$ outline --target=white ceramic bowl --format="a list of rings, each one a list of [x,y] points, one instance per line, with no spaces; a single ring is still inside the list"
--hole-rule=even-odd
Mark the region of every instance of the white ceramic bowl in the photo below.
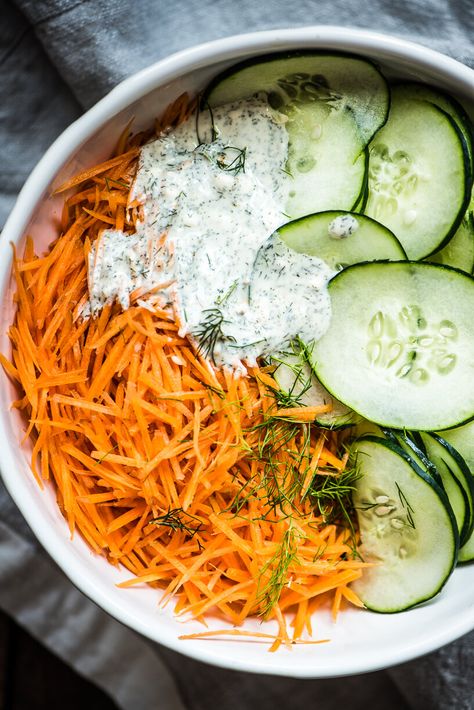
[[[40,490],[29,469],[29,447],[20,445],[24,427],[18,416],[9,409],[15,391],[2,372],[0,394],[0,467],[6,486],[40,542],[77,587],[113,616],[142,634],[175,650],[205,662],[235,669],[302,677],[325,677],[351,674],[378,669],[408,660],[437,648],[474,628],[474,565],[457,569],[440,596],[422,607],[397,615],[379,615],[365,611],[351,610],[343,613],[335,626],[324,613],[315,623],[316,638],[331,638],[331,643],[296,647],[270,655],[265,645],[235,640],[178,641],[179,634],[202,630],[195,622],[182,623],[174,619],[170,606],[161,612],[157,607],[158,591],[149,588],[117,589],[116,583],[128,577],[130,573],[113,568],[104,559],[94,556],[78,534],[71,542],[65,522],[58,509],[52,489]],[[10,242],[21,245],[26,232],[33,236],[37,250],[42,250],[54,237],[62,199],[49,197],[52,188],[85,167],[96,163],[108,156],[119,133],[133,115],[135,130],[149,125],[170,101],[185,90],[193,94],[221,69],[244,58],[273,51],[301,48],[319,48],[353,52],[375,59],[390,73],[431,83],[451,91],[468,101],[474,94],[474,72],[450,58],[409,42],[375,33],[332,27],[312,27],[290,30],[278,30],[237,36],[202,45],[174,55],[127,79],[63,133],[47,152],[27,181],[4,230],[0,246],[1,352],[10,351],[6,333],[13,316],[11,270],[12,255]],[[222,627],[222,623],[211,619],[210,628]],[[271,621],[268,628],[276,630]]]

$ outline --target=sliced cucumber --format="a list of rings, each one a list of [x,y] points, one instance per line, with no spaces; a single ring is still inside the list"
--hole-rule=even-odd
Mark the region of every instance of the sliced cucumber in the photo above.
[[[367,165],[367,155],[363,148],[355,121],[351,112],[331,112],[327,105],[316,102],[296,106],[292,104],[285,108],[288,118],[285,125],[288,132],[289,141],[288,158],[286,168],[292,178],[288,201],[284,211],[293,219],[312,213],[330,209],[350,210],[358,200],[363,188]]]
[[[356,205],[364,205],[368,170],[368,154],[366,147],[370,139],[387,118],[389,95],[385,80],[372,63],[358,57],[312,52],[278,54],[254,59],[232,67],[214,79],[204,94],[202,105],[211,107],[247,98],[256,94],[267,97],[270,106],[286,115],[286,126],[289,142],[287,170],[293,179],[285,212],[293,219],[312,213],[330,209],[350,210]]]
[[[463,221],[453,237],[443,249],[427,258],[427,261],[434,263],[439,263],[463,270],[467,273],[472,274],[474,270],[474,222],[472,218],[472,213],[470,213]]]
[[[330,328],[315,344],[311,354],[311,362],[318,378],[331,394],[366,418],[379,424],[399,429],[437,430],[457,425],[474,417],[474,379],[473,375],[474,347],[474,279],[460,271],[434,264],[408,262],[374,263],[352,265],[338,274],[329,283],[332,313]]]
[[[369,165],[369,151],[367,146],[365,149],[365,161],[366,169],[364,175],[363,184],[362,184],[360,193],[355,204],[352,206],[351,211],[359,213],[363,213],[366,207],[368,198],[368,187]]]
[[[290,247],[296,251],[319,257],[334,269],[340,269],[355,263],[376,260],[400,260],[406,258],[404,251],[397,239],[388,229],[379,223],[365,216],[349,212],[339,211],[328,211],[314,214],[286,224],[278,229],[278,235]]]
[[[473,150],[472,126],[468,116],[464,108],[456,99],[437,88],[431,87],[429,85],[413,82],[399,85],[403,90],[405,96],[420,100],[431,102],[446,113],[450,115],[455,122],[463,136],[470,159],[472,174]]]
[[[392,91],[392,100],[388,122],[375,137],[370,148],[369,171],[369,195],[365,212],[391,229],[402,244],[410,259],[420,259],[441,248],[455,232],[463,217],[470,191],[470,173],[469,158],[458,127],[451,117],[432,103],[415,99],[404,93],[403,86]]]
[[[459,528],[460,538],[460,544],[463,545],[472,534],[474,522],[474,480],[470,471],[462,458],[452,446],[438,435],[423,433],[421,435],[426,448],[427,454],[436,466],[442,478],[444,487],[453,508]],[[465,509],[463,516],[462,512],[463,506]]]
[[[439,432],[437,433],[454,448],[463,459],[471,474],[474,472],[474,420],[459,427]],[[459,551],[459,562],[465,562],[474,560],[474,533],[470,537]]]
[[[461,563],[472,562],[474,559],[474,534],[471,534],[467,540],[459,550],[458,562]]]
[[[459,228],[445,247],[426,259],[433,263],[440,263],[460,269],[471,274],[474,272],[474,193],[471,193],[471,201]]]
[[[465,461],[469,469],[474,473],[474,421],[470,421],[462,426],[437,432],[437,433],[453,447]]]
[[[359,422],[356,423],[351,432],[351,434],[354,440],[363,438],[369,436],[375,436],[379,438],[383,438],[384,434],[381,427],[376,424],[365,419],[361,418]]]
[[[374,65],[368,60],[350,55],[311,51],[281,53],[257,57],[234,65],[213,79],[203,95],[203,103],[213,106],[229,103],[260,93],[266,93],[270,106],[279,110],[289,105],[325,104],[333,114],[351,113],[357,125],[361,144],[365,147],[376,132],[386,121],[389,104],[389,92],[386,80]]]
[[[320,426],[328,428],[340,428],[349,426],[359,419],[357,414],[335,399],[330,394],[321,384],[313,373],[306,357],[304,346],[296,344],[291,351],[279,354],[270,360],[278,366],[272,376],[277,382],[283,394],[293,401],[303,406],[316,406],[328,404],[332,406],[331,412],[319,415],[315,418],[315,422]]]
[[[355,426],[356,438],[361,438],[367,436],[375,436],[379,438],[384,438],[403,449],[408,456],[412,459],[414,463],[430,475],[441,488],[443,487],[442,480],[434,463],[428,459],[425,450],[420,448],[411,437],[402,431],[384,427],[380,427],[374,423],[364,420]]]
[[[403,432],[391,429],[383,429],[385,436],[399,446],[412,458],[414,462],[436,481],[443,488],[443,483],[442,478],[434,462],[429,459],[425,450],[420,448],[410,436]]]
[[[376,566],[365,569],[361,578],[352,584],[354,590],[369,609],[384,613],[398,612],[414,606],[435,596],[445,584],[455,565],[459,541],[456,524],[449,502],[443,490],[397,445],[385,439],[366,437],[356,442],[353,447],[353,455],[362,475],[357,482],[353,500],[357,514],[361,539],[360,551],[365,561],[374,562]]]

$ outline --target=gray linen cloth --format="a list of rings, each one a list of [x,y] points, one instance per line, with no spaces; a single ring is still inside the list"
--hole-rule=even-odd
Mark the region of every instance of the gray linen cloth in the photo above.
[[[127,75],[175,51],[197,43],[240,32],[315,24],[340,24],[384,31],[426,44],[473,66],[474,0],[298,0],[185,0],[168,3],[158,0],[2,0],[0,8],[0,227],[3,223],[23,182],[45,149],[65,127]],[[0,482],[0,607],[78,671],[106,690],[123,710],[200,710],[218,705],[222,710],[244,710],[255,707],[289,710],[317,705],[320,710],[334,710],[338,707],[431,710],[451,708],[466,710],[474,708],[474,633],[423,659],[386,671],[343,680],[299,681],[214,669],[147,642],[106,615],[75,589],[39,546]]]

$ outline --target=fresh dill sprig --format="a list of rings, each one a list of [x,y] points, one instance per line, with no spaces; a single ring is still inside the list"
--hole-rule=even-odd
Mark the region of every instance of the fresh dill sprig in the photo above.
[[[225,147],[217,154],[216,163],[219,168],[227,172],[232,172],[235,176],[241,172],[245,172],[245,165],[247,149],[246,147],[241,149],[231,145]]]
[[[326,475],[319,471],[315,476],[308,492],[312,502],[322,516],[326,523],[332,523],[346,526],[350,535],[347,542],[352,548],[353,557],[358,556],[356,545],[356,534],[354,524],[354,509],[352,498],[356,482],[361,476],[358,466],[347,468],[340,473],[331,473]]]
[[[203,140],[200,133],[199,123],[199,119],[203,110],[208,110],[211,124],[211,138],[210,142],[214,142],[218,138],[218,133],[215,124],[214,117],[212,109],[207,101],[204,102],[200,99],[198,102],[198,106],[196,110],[196,121],[195,126],[197,139],[199,146],[204,144],[206,141]]]
[[[101,465],[108,456],[113,453],[113,451],[117,449],[119,444],[115,444],[111,449],[106,452],[101,458],[96,461],[92,468],[95,468],[96,466]]]
[[[123,181],[106,176],[104,178],[106,184],[106,188],[109,193],[111,189],[110,187],[110,183],[113,183],[125,188],[128,189],[130,188],[130,184],[128,184]]]
[[[261,422],[253,426],[249,431],[258,435],[252,447],[252,455],[263,463],[263,472],[248,481],[234,497],[229,508],[236,516],[251,497],[256,497],[264,503],[269,515],[276,513],[288,518],[298,513],[295,502],[302,489],[311,460],[311,425],[307,422],[300,422],[278,415],[278,409],[302,406],[302,397],[311,386],[311,375],[306,376],[299,357],[294,364],[290,356],[299,355],[301,351],[300,343],[296,341],[290,345],[289,351],[272,358],[272,364],[290,368],[294,375],[294,381],[289,389],[285,390],[266,384],[268,394],[274,401]],[[291,444],[296,441],[296,446]]]
[[[176,508],[174,509],[170,509],[164,514],[151,519],[149,522],[155,525],[168,527],[173,531],[180,531],[185,532],[192,537],[203,529],[202,525],[202,521],[198,518],[186,512],[181,508]],[[197,526],[192,523],[198,523]]]
[[[222,327],[225,322],[224,316],[221,310],[217,308],[213,308],[202,311],[205,317],[192,334],[198,340],[198,353],[209,359],[216,365],[215,356],[215,348],[219,340],[226,340],[231,342],[235,342],[235,337],[224,335]]]
[[[406,510],[406,514],[408,525],[414,529],[416,529],[416,526],[413,517],[414,510],[408,501],[408,500],[396,480],[395,483],[400,501],[402,506]]]
[[[304,356],[302,348],[298,341],[294,341],[291,345],[291,350],[280,355],[272,357],[272,364],[277,364],[277,368],[282,367],[289,369],[295,378],[288,390],[273,387],[267,385],[267,389],[275,399],[278,408],[287,408],[304,406],[303,397],[312,386],[312,374],[310,370],[307,375],[304,370]],[[291,360],[296,356],[295,363]]]
[[[224,304],[230,297],[233,294],[237,287],[239,282],[236,278],[231,285],[228,290],[221,295],[216,298],[215,303],[218,307]]]
[[[289,346],[288,351],[272,357],[270,364],[290,369],[293,376],[287,389],[281,389],[277,386],[266,385],[269,396],[274,400],[260,422],[249,429],[251,449],[248,455],[256,458],[263,464],[253,476],[245,480],[239,479],[240,488],[234,496],[228,509],[236,515],[242,515],[247,502],[252,498],[260,501],[261,518],[267,520],[271,517],[293,519],[305,515],[300,504],[303,497],[310,501],[314,509],[327,522],[345,527],[348,531],[348,544],[355,550],[354,508],[352,502],[352,496],[359,473],[358,468],[350,467],[341,472],[319,466],[315,471],[313,462],[314,448],[318,435],[314,423],[301,421],[279,415],[279,409],[304,406],[304,395],[313,385],[311,369],[305,365],[310,350],[298,341]]]
[[[358,467],[349,467],[340,473],[330,473],[326,475],[319,472],[315,477],[309,490],[308,494],[321,514],[327,522],[344,519],[348,521],[352,507],[352,495],[355,489],[355,484],[361,475],[359,471]]]
[[[310,453],[311,445],[311,426],[307,423],[299,423],[271,415],[250,430],[257,433],[257,438],[248,454],[263,462],[263,469],[246,481],[230,503],[229,510],[237,516],[250,498],[255,498],[261,501],[267,510],[265,518],[278,512],[278,516],[291,517],[298,514],[298,509],[294,502],[301,491],[311,459]]]
[[[285,532],[281,543],[278,549],[263,567],[260,573],[257,590],[257,596],[258,614],[267,619],[274,607],[278,602],[285,584],[287,584],[288,570],[292,563],[298,563],[297,554],[299,536],[294,528],[290,526]],[[267,571],[271,571],[268,579],[262,588],[262,581]]]

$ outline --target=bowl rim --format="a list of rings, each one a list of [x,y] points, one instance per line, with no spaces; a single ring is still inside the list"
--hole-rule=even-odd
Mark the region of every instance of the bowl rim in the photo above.
[[[241,57],[284,50],[297,46],[373,55],[380,60],[410,60],[415,67],[436,72],[452,83],[458,91],[467,95],[474,90],[474,70],[441,53],[405,39],[362,29],[315,25],[301,28],[268,30],[231,36],[197,45],[173,54],[128,77],[73,123],[57,138],[38,163],[25,183],[4,228],[0,248],[0,293],[6,293],[10,277],[12,260],[11,244],[20,240],[45,190],[72,153],[110,118],[158,86],[174,80],[186,72],[233,59],[237,62]],[[78,563],[66,553],[70,538],[59,539],[57,531],[36,518],[34,507],[30,507],[28,486],[17,474],[14,453],[18,445],[9,438],[5,422],[10,415],[7,409],[0,418],[0,473],[7,489],[40,543],[77,588],[114,618],[152,640],[196,660],[231,669],[259,673],[306,678],[336,677],[373,671],[407,661],[434,650],[456,639],[474,627],[474,606],[453,625],[435,633],[423,642],[414,642],[404,652],[394,653],[389,650],[368,662],[362,653],[352,663],[329,673],[316,665],[312,670],[274,658],[271,666],[255,661],[232,663],[232,659],[220,656],[219,652],[203,649],[201,645],[183,644],[176,636],[160,634],[158,625],[147,625],[122,608],[94,585],[94,581],[81,575]]]

